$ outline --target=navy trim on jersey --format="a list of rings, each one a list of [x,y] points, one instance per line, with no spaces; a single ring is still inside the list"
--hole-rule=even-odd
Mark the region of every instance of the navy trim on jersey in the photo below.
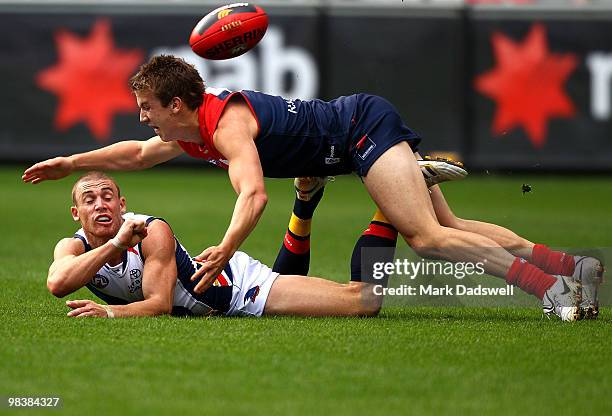
[[[155,217],[150,217],[145,221],[145,225],[147,226],[153,221],[157,219],[162,221],[168,225],[171,228],[169,224],[163,218]],[[138,246],[138,252],[140,257],[144,264],[145,261],[142,249],[142,241],[140,241],[137,246]]]
[[[145,221],[145,225],[148,226],[152,221],[157,219],[162,221],[169,225],[163,218],[155,217],[150,217]]]
[[[138,250],[139,256],[143,263],[145,262],[145,261],[142,250],[142,242],[142,241],[137,244]]]
[[[222,92],[217,95],[216,96],[221,100],[225,100],[229,95],[233,93],[233,92],[226,89],[225,88]]]
[[[78,238],[83,244],[86,252],[92,250],[91,246],[89,244],[84,237],[78,234],[74,234],[73,238]]]
[[[233,273],[229,264],[229,263],[225,266],[224,270],[230,280],[231,284],[232,282],[232,285],[234,280]]]
[[[196,268],[192,259],[187,252],[183,249],[175,236],[177,246],[176,251],[177,277],[182,285],[192,297],[198,301],[203,303],[213,309],[225,313],[230,309],[233,289],[233,285],[227,286],[212,286],[203,293],[199,295],[193,291],[198,281],[191,282],[190,277],[196,272]],[[224,269],[231,282],[233,282],[233,274],[228,264]]]
[[[129,302],[123,299],[112,296],[104,293],[100,291],[96,288],[91,283],[87,283],[86,286],[92,293],[110,305],[124,305],[129,303]]]
[[[181,317],[194,316],[194,314],[188,308],[181,306],[173,306],[172,310],[171,315],[177,317]]]

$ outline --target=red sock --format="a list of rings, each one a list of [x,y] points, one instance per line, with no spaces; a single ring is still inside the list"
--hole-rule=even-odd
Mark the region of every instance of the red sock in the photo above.
[[[532,264],[521,258],[516,258],[509,270],[506,277],[506,281],[510,284],[517,286],[526,292],[534,295],[541,299],[543,298],[545,293],[550,287],[556,283],[557,279],[553,276],[546,273]]]
[[[575,261],[573,256],[559,251],[555,251],[542,244],[536,244],[533,249],[532,254],[532,259],[531,263],[548,273],[556,275],[572,276],[575,268]]]

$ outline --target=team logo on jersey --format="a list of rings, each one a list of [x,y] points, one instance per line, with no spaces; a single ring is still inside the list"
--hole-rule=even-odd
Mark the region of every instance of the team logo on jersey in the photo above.
[[[94,278],[92,280],[92,284],[97,288],[102,289],[109,285],[109,279],[105,276],[98,274],[96,274]]]
[[[356,154],[364,161],[376,146],[376,144],[366,133],[359,141],[356,145],[356,150],[357,148]]]
[[[133,293],[138,290],[142,287],[142,281],[141,277],[142,273],[139,269],[134,269],[130,270],[130,278],[131,282],[129,286],[128,287],[129,293]]]
[[[246,304],[249,299],[252,303],[254,303],[260,291],[260,289],[259,285],[251,288],[247,291],[244,297],[244,303]]]

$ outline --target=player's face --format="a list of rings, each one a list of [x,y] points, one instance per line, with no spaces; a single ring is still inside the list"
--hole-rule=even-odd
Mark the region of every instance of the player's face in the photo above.
[[[98,237],[104,237],[111,238],[115,236],[123,222],[122,215],[125,211],[125,198],[119,197],[117,188],[112,181],[105,179],[80,182],[75,192],[76,206],[72,207],[72,215],[75,220],[80,222],[85,232]]]
[[[140,122],[152,128],[156,134],[164,141],[170,141],[173,132],[175,128],[174,111],[172,102],[166,107],[163,106],[160,100],[156,97],[152,91],[149,90],[135,91],[136,100],[140,110]]]

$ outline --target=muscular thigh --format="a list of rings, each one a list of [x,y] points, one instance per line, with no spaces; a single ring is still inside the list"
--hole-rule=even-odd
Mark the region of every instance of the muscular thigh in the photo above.
[[[383,213],[405,238],[420,236],[434,232],[436,227],[439,227],[428,191],[415,157],[407,143],[401,142],[384,153],[373,165],[364,181],[370,194]]]

